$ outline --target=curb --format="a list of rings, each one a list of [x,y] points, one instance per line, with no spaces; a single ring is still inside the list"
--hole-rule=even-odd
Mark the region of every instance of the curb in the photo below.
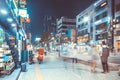
[[[21,73],[21,68],[19,72],[19,73],[16,79],[14,80],[18,80]]]

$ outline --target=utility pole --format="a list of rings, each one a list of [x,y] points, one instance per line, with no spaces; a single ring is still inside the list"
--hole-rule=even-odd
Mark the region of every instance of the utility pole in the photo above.
[[[111,29],[112,27],[112,34],[111,36],[112,40],[111,38],[112,42],[112,53],[114,49],[114,32],[113,23],[113,19],[115,19],[115,0],[112,0],[111,5],[112,5],[111,8],[112,14],[112,18],[111,23],[112,21]]]

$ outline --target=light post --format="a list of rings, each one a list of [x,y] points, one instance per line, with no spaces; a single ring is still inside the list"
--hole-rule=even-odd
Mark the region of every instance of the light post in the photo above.
[[[113,19],[111,23],[113,23],[110,25],[112,25],[111,29],[112,27],[112,36],[111,34],[112,42],[112,53],[114,50],[114,35],[115,37],[114,32],[115,28],[116,30],[116,25],[119,21],[117,19]]]

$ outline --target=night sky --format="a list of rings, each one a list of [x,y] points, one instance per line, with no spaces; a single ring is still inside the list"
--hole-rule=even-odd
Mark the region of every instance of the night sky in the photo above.
[[[28,1],[27,5],[28,13],[29,14],[31,19],[32,35],[33,38],[32,39],[35,40],[34,38],[36,37],[40,37],[42,34],[44,30],[42,22],[43,22],[43,17],[46,15],[54,16],[54,17],[58,18],[62,16],[66,16],[71,18],[75,18],[77,14],[78,14],[85,9],[94,2],[98,0],[26,0]]]

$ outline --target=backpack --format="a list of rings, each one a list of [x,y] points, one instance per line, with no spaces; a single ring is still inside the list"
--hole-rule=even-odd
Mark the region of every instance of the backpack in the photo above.
[[[102,56],[108,57],[109,55],[109,48],[105,47],[105,49],[103,46],[102,51]]]

